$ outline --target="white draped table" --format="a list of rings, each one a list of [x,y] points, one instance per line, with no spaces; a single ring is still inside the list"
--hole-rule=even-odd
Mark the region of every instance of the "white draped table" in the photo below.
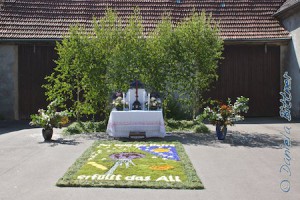
[[[145,137],[164,137],[166,133],[162,111],[147,111],[136,110],[132,111],[111,111],[107,127],[107,132],[110,136],[115,137],[129,137],[130,132],[145,132]]]

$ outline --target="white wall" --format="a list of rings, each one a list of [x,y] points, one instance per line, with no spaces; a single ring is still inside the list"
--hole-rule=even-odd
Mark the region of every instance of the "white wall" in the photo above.
[[[284,71],[288,71],[289,76],[291,76],[292,80],[292,108],[291,113],[293,118],[300,118],[300,12],[295,12],[295,14],[289,16],[282,20],[282,23],[286,29],[290,32],[292,39],[284,52],[285,52],[283,63],[283,74],[285,72]]]

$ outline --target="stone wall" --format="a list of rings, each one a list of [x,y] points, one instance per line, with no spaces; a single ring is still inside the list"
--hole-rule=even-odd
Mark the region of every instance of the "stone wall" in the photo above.
[[[0,45],[0,119],[12,120],[13,119],[17,120],[19,118],[18,115],[18,46],[14,45]]]

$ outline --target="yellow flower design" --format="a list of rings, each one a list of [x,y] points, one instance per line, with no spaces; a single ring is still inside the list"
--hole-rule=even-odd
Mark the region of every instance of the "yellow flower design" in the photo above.
[[[169,151],[171,150],[164,148],[157,148],[153,150],[153,152],[160,153],[170,152]]]
[[[174,167],[170,165],[161,165],[159,166],[154,166],[148,167],[152,170],[163,171],[167,170],[174,169]]]

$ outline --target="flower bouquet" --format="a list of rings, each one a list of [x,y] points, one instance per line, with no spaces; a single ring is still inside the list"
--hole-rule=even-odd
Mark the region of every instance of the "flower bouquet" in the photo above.
[[[214,125],[216,125],[216,130],[217,134],[221,132],[223,132],[224,137],[222,138],[224,139],[226,135],[228,125],[234,125],[235,122],[245,120],[241,113],[247,113],[249,106],[248,107],[249,98],[247,98],[242,96],[237,98],[236,102],[233,105],[230,98],[228,98],[227,103],[216,103],[210,107],[209,106],[205,108],[203,113],[202,115],[202,119],[207,119]]]
[[[47,110],[41,109],[38,110],[38,114],[34,114],[29,117],[31,117],[31,121],[29,124],[32,126],[38,126],[43,128],[43,135],[45,139],[46,140],[50,140],[52,136],[53,130],[53,128],[60,128],[64,125],[68,123],[69,121],[70,112],[66,110],[59,112],[57,112],[57,108],[60,103],[60,99],[57,99],[53,101],[47,106]],[[45,137],[44,132],[49,131],[51,134],[51,136],[46,136]]]
[[[125,101],[122,96],[119,96],[115,99],[114,99],[112,103],[113,107],[120,111],[124,109],[124,108],[128,108],[129,106],[128,102],[125,102]]]
[[[148,106],[148,101],[145,102],[145,107],[148,108],[149,106],[149,110],[156,110],[161,108],[161,101],[160,99],[155,97],[151,97],[150,100],[149,104]]]

